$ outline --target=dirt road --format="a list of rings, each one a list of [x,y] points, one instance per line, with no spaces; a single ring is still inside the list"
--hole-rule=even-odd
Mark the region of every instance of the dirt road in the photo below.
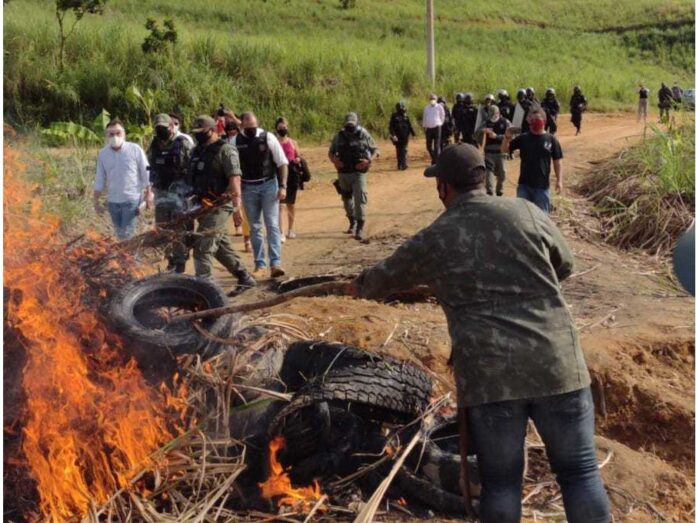
[[[564,153],[565,190],[563,196],[553,195],[555,210],[552,217],[568,237],[577,262],[576,274],[564,284],[564,291],[576,319],[588,362],[595,377],[599,449],[610,459],[602,470],[610,492],[617,521],[683,521],[693,519],[694,425],[694,383],[693,300],[667,281],[663,265],[648,256],[615,250],[601,241],[598,224],[588,203],[572,191],[573,184],[595,163],[612,156],[643,137],[643,127],[637,124],[632,114],[588,114],[582,134],[576,137],[567,115],[561,116],[559,137]],[[434,219],[442,210],[432,181],[421,176],[428,162],[421,136],[410,146],[410,170],[396,171],[394,149],[389,143],[381,143],[381,156],[370,170],[368,192],[367,242],[360,243],[341,232],[348,226],[340,200],[330,182],[336,177],[326,157],[327,145],[303,149],[315,178],[298,197],[297,239],[285,243],[282,262],[291,276],[327,273],[354,273],[388,255],[402,241]],[[344,298],[302,299],[277,308],[273,313],[288,314],[314,336],[345,342],[419,361],[440,377],[443,391],[452,383],[446,363],[450,351],[444,316],[437,305],[431,302],[387,305]],[[518,161],[509,162],[505,196],[514,196],[519,170]],[[234,285],[228,275],[217,273],[225,286]],[[264,292],[257,290],[240,299],[253,299]],[[253,267],[250,255],[244,254],[245,263]]]

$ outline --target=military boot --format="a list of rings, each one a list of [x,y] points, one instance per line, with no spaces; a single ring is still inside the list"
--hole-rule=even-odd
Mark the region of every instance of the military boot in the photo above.
[[[349,218],[349,228],[344,232],[347,234],[354,235],[356,230],[356,222],[353,218]]]
[[[237,277],[238,281],[236,288],[229,293],[228,292],[228,296],[234,296],[250,288],[254,287],[257,283],[255,279],[244,269],[243,269],[234,275]]]
[[[355,239],[361,241],[364,239],[364,235],[363,230],[365,221],[363,220],[358,220],[357,222],[357,226],[355,232]]]

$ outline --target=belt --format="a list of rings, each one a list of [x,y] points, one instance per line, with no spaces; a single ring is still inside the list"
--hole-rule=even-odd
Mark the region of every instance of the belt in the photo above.
[[[259,184],[264,183],[275,178],[275,175],[269,177],[257,180],[245,180],[243,177],[241,181],[244,183],[251,184]]]

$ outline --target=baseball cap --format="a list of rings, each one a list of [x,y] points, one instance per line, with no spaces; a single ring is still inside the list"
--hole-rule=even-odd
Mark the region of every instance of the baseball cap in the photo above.
[[[358,123],[358,117],[356,113],[352,112],[349,112],[345,117],[344,121],[344,125],[349,124],[357,125]]]
[[[155,127],[162,126],[166,126],[168,127],[172,122],[172,121],[171,117],[167,114],[162,113],[157,115],[156,114],[154,121],[154,125]]]
[[[205,132],[216,127],[216,123],[214,119],[207,115],[199,115],[194,119],[193,123],[193,127],[190,132]]]
[[[470,144],[461,143],[447,146],[443,149],[438,158],[436,164],[425,169],[424,177],[436,177],[445,182],[455,185],[465,185],[474,184],[482,181],[485,174],[485,163],[481,154],[477,148]]]

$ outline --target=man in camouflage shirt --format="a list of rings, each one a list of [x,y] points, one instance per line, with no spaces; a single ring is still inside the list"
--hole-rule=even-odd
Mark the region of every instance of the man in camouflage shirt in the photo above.
[[[391,256],[357,277],[352,286],[354,296],[375,299],[418,285],[429,285],[446,314],[450,334],[459,408],[466,409],[467,434],[478,457],[481,480],[481,522],[501,523],[521,521],[521,492],[524,463],[524,442],[528,417],[533,420],[545,444],[551,465],[561,486],[567,518],[570,523],[609,522],[609,502],[598,471],[594,443],[594,413],[589,377],[574,324],[558,283],[572,274],[573,258],[563,237],[546,215],[533,204],[525,200],[487,196],[484,190],[485,163],[477,149],[467,143],[446,147],[435,165],[425,170],[425,176],[437,178],[437,191],[446,208],[442,216],[398,248]]]
[[[192,131],[197,143],[191,154],[189,173],[189,180],[195,194],[200,200],[208,199],[213,201],[223,196],[228,196],[231,202],[217,208],[198,219],[194,249],[194,263],[196,275],[207,279],[212,276],[213,259],[217,259],[238,281],[236,292],[257,284],[245,268],[233,248],[228,228],[229,217],[235,213],[239,213],[241,208],[241,169],[237,150],[219,137],[216,131],[216,122],[210,116],[202,115],[195,119]]]

